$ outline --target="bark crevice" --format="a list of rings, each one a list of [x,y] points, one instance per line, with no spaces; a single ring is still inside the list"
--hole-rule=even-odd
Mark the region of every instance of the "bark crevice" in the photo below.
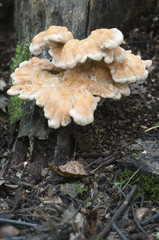
[[[85,35],[87,38],[88,34],[89,25],[90,15],[90,3],[91,5],[90,1],[92,0],[88,0],[87,14],[86,19],[86,26]]]

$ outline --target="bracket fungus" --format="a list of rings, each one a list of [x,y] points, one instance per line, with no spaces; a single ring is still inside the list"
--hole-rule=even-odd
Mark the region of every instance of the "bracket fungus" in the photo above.
[[[12,75],[13,86],[8,91],[9,96],[19,94],[19,99],[35,100],[37,105],[44,108],[44,114],[48,121],[49,127],[53,128],[57,128],[68,125],[71,121],[71,116],[77,124],[84,126],[94,121],[94,112],[101,98],[105,98],[120,99],[122,95],[128,96],[131,93],[127,83],[131,83],[137,81],[146,79],[148,75],[146,68],[151,67],[151,60],[141,60],[140,56],[132,54],[131,51],[127,51],[120,47],[123,41],[123,35],[117,28],[109,29],[98,29],[92,32],[86,39],[82,40],[74,39],[72,33],[68,31],[66,27],[52,26],[49,29],[38,34],[34,37],[30,46],[30,52],[34,55],[39,55],[45,46],[49,48],[49,52],[53,59],[51,60],[34,57],[27,61],[22,62]]]

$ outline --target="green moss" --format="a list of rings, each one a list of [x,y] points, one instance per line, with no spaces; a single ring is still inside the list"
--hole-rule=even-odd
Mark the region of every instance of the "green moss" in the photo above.
[[[13,71],[18,67],[20,63],[26,60],[29,60],[30,56],[29,45],[30,47],[30,42],[29,37],[26,42],[26,43],[23,44],[21,40],[20,35],[19,37],[16,48],[15,53],[14,59],[13,57],[12,60],[12,64],[10,66],[11,72],[15,72]]]
[[[143,174],[139,171],[134,172],[129,170],[126,170],[122,172],[119,180],[117,183],[118,187],[119,185],[123,187],[126,183],[127,184],[132,187],[134,184],[138,184],[137,195],[141,196],[143,191],[144,191],[146,197],[151,198],[149,199],[159,201],[159,175],[147,175],[147,176]]]
[[[14,72],[17,67],[18,67],[20,63],[24,61],[29,60],[30,56],[29,48],[30,44],[30,42],[29,37],[27,40],[25,44],[23,44],[19,35],[19,37],[16,48],[15,53],[15,55],[13,59],[12,58],[12,63],[10,66],[11,72]],[[10,102],[8,106],[8,112],[11,125],[12,125],[18,120],[21,118],[26,101],[24,101],[18,98],[18,95],[11,97]],[[12,86],[12,83],[11,84]]]
[[[21,118],[23,111],[23,109],[25,102],[18,98],[18,95],[14,95],[16,96],[11,97],[10,102],[8,106],[8,109],[9,117],[11,125],[12,125],[18,120]]]

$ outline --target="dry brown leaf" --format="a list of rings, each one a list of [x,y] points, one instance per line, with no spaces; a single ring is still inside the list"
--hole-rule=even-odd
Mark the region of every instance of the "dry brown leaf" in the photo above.
[[[0,239],[4,238],[7,239],[5,238],[9,239],[7,238],[14,236],[18,236],[20,233],[20,231],[16,228],[12,226],[5,226],[1,228],[0,229]]]
[[[143,207],[144,208],[140,208],[136,209],[136,216],[138,220],[139,221],[141,221],[144,220],[142,219],[151,215],[151,211],[147,208]]]
[[[87,176],[87,174],[83,167],[83,165],[78,161],[70,161],[65,164],[66,165],[61,165],[57,167],[55,165],[51,165],[51,169],[58,174],[65,177],[75,177],[75,178]]]

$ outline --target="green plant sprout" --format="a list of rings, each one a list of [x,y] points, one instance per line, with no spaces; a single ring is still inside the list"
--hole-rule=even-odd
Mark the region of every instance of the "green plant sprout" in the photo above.
[[[136,156],[137,158],[137,153],[133,153],[131,156],[135,158]]]
[[[81,182],[77,182],[76,184],[75,182],[75,190],[77,194],[77,195],[81,195],[82,196],[84,192],[87,192],[88,190],[88,186],[80,183]]]
[[[149,197],[152,201],[153,200],[159,201],[159,175],[145,175],[140,172],[139,169],[135,172],[130,170],[126,170],[122,172],[120,177],[119,181],[114,184],[117,186],[123,187],[122,188],[122,190],[126,190],[125,189],[128,184],[131,188],[134,184],[137,184],[138,185],[137,194],[139,196],[141,196],[144,190],[145,194],[145,196]]]
[[[145,132],[147,132],[151,130],[155,129],[159,127],[159,123],[158,121],[155,125],[145,130]],[[157,116],[159,117],[159,113]]]
[[[159,123],[158,121],[155,125],[145,130],[145,132],[147,132],[154,129],[159,128]]]
[[[17,67],[18,67],[20,63],[24,61],[29,60],[30,56],[29,48],[31,40],[30,42],[29,37],[24,45],[21,40],[20,35],[19,36],[15,52],[15,55],[13,59],[12,58],[12,63],[10,66],[11,73],[12,72],[14,72]],[[17,120],[21,118],[26,101],[24,101],[18,98],[18,95],[11,97],[10,102],[8,106],[8,109],[9,117],[11,125],[13,125]],[[12,86],[12,83],[11,84]]]

